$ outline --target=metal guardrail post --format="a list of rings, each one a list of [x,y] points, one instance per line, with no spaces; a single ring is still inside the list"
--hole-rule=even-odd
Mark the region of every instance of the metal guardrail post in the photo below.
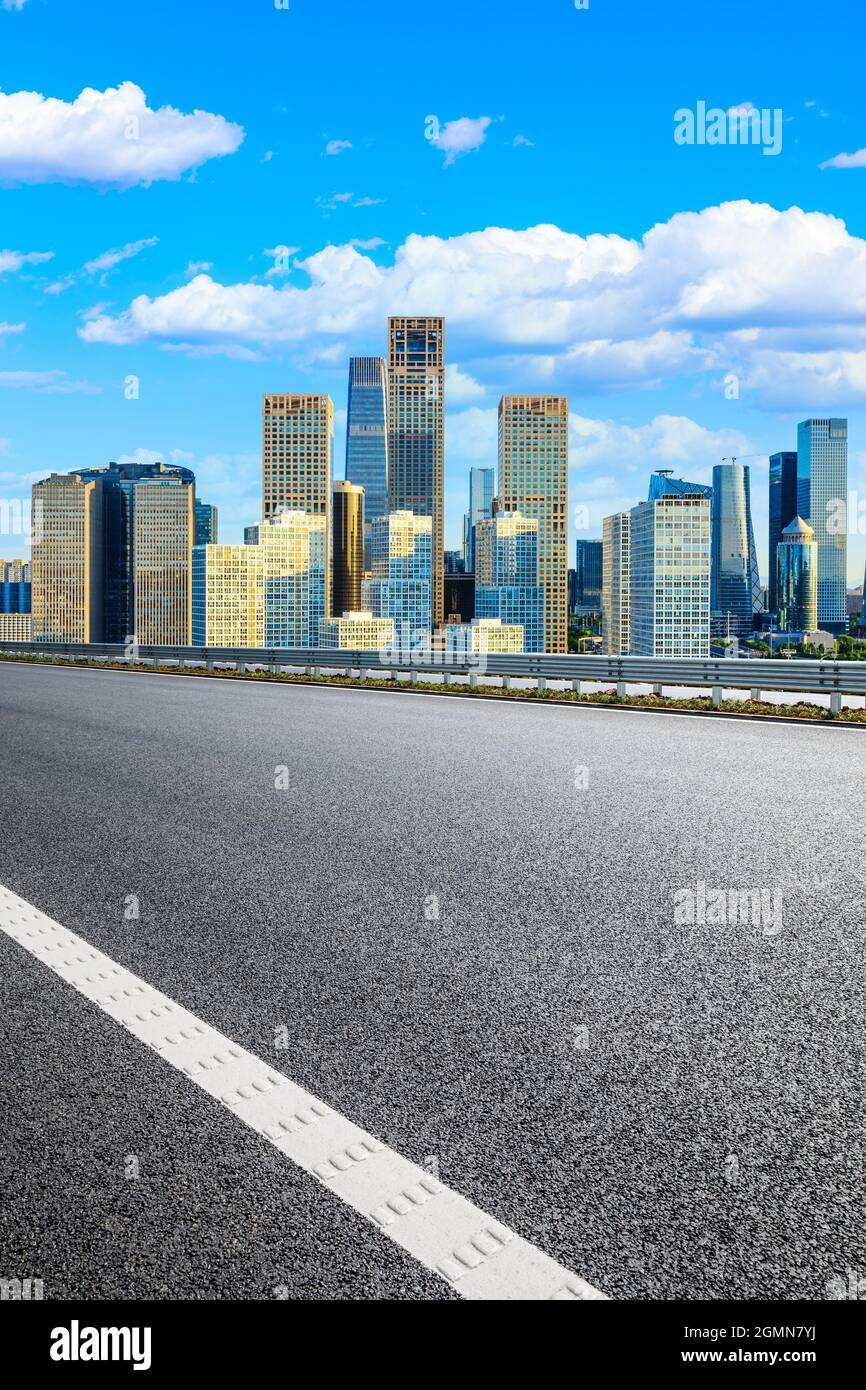
[[[842,708],[842,695],[840,691],[835,690],[831,692],[830,701],[830,710],[832,715],[840,715]]]
[[[752,703],[760,703],[762,699],[762,689],[753,686],[750,690],[750,694],[749,698]]]
[[[616,684],[616,699],[619,700],[626,698],[626,682],[622,681],[618,681]]]
[[[543,693],[547,688],[547,677],[540,675],[537,678],[536,686],[538,691]]]
[[[722,687],[718,685],[713,685],[711,693],[711,700],[713,707],[717,707],[721,705],[723,696],[723,691]]]

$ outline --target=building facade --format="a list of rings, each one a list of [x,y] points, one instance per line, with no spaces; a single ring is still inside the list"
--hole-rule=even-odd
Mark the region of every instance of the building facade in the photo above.
[[[346,612],[358,612],[361,607],[362,584],[365,570],[365,487],[353,482],[339,480],[333,483],[332,498],[332,528],[331,545],[332,567],[332,614],[337,617]]]
[[[517,511],[538,521],[538,578],[544,590],[545,626],[544,651],[558,653],[567,652],[567,552],[568,416],[567,396],[507,395],[500,400],[498,424],[499,472],[499,505],[505,511]]]
[[[322,618],[319,627],[319,646],[325,649],[336,650],[380,651],[394,643],[394,619],[385,617],[375,617],[370,611],[344,612],[340,617]]]
[[[432,517],[402,510],[374,520],[371,528],[372,578],[364,580],[362,587],[362,608],[378,618],[389,618],[394,620],[394,640],[400,648],[429,648],[431,640],[432,606]]]
[[[783,530],[776,553],[778,606],[778,627],[781,632],[813,632],[819,627],[818,616],[819,549],[815,539],[814,529],[798,515]]]
[[[192,558],[195,527],[193,482],[174,478],[154,480],[143,479],[134,485],[133,520],[133,621],[130,634],[142,645],[190,645],[192,641]]]
[[[218,510],[216,506],[207,503],[196,498],[194,505],[195,511],[195,521],[194,544],[218,544]]]
[[[297,511],[326,517],[326,542],[330,551],[330,518],[332,495],[332,472],[334,413],[331,398],[325,394],[266,394],[262,406],[263,516],[265,521],[280,511]],[[326,611],[330,613],[330,553],[326,566]]]
[[[601,612],[603,578],[603,540],[589,539],[578,539],[576,543],[574,593],[574,612]]]
[[[630,538],[631,512],[622,512],[603,519],[602,631],[603,635],[602,649],[605,654],[616,655],[628,654],[630,650]]]
[[[325,572],[328,549],[325,517],[285,509],[249,531],[249,541],[243,545],[219,545],[195,547],[193,558],[193,645],[290,648],[317,646],[320,620],[325,616]]]
[[[73,474],[55,474],[32,487],[32,628],[34,641],[86,643],[103,641],[102,547],[103,543],[103,492],[100,484]]]
[[[464,555],[466,571],[475,572],[475,531],[478,524],[482,521],[490,518],[493,514],[494,489],[495,485],[495,469],[472,467],[470,471],[470,485],[469,489],[470,503],[465,533]]]
[[[346,480],[364,489],[366,552],[366,568],[370,567],[370,530],[373,519],[386,515],[389,509],[388,484],[388,426],[387,422],[388,374],[386,360],[380,357],[352,357],[349,364],[348,400],[345,474]]]
[[[769,456],[769,486],[768,509],[769,513],[768,544],[769,577],[767,600],[769,612],[777,611],[777,577],[776,552],[783,530],[798,515],[797,488],[797,451],[782,451]]]
[[[718,620],[720,630],[728,635],[747,637],[754,631],[756,614],[762,610],[761,588],[751,514],[750,475],[748,466],[734,462],[724,462],[713,468],[711,570],[711,617]]]
[[[524,653],[524,631],[522,625],[503,623],[499,618],[477,618],[468,624],[447,624],[445,631],[445,648],[447,656],[458,659],[463,655]]]
[[[500,511],[477,524],[475,539],[476,564],[475,587],[475,619],[497,620],[506,627],[521,626],[525,652],[543,652],[546,632],[545,625],[546,589],[539,581],[539,520],[517,511]]]
[[[389,506],[391,513],[408,511],[431,519],[432,589],[433,623],[443,622],[444,603],[443,582],[444,554],[444,378],[445,360],[444,319],[440,317],[390,317],[388,323],[388,442]]]
[[[446,624],[470,623],[475,614],[475,574],[461,572],[455,573],[446,571],[444,578],[444,611]]]
[[[9,613],[0,612],[0,642],[29,642],[33,640],[32,615],[28,612],[20,612],[14,611]]]
[[[32,599],[31,567],[30,562],[22,560],[0,561],[0,614],[30,614]]]
[[[630,512],[629,542],[629,654],[664,657],[708,657],[710,636],[711,498],[705,493],[663,493],[651,501],[641,502]]]
[[[847,631],[846,602],[847,578],[847,433],[847,418],[811,418],[799,424],[797,446],[797,509],[799,517],[811,524],[818,549],[818,628],[837,633]]]

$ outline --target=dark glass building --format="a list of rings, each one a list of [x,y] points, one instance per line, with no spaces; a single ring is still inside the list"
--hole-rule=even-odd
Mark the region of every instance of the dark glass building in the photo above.
[[[364,489],[364,501],[367,569],[371,568],[370,541],[372,521],[388,513],[387,367],[384,359],[379,357],[352,357],[349,364],[348,400],[345,479]],[[334,605],[334,612],[339,615],[339,611]]]
[[[360,611],[362,606],[362,583],[364,575],[365,497],[364,487],[348,481],[335,481],[332,490],[332,615],[338,617],[346,613]]]
[[[778,605],[778,596],[776,551],[784,530],[798,513],[797,488],[797,451],[781,451],[769,457],[769,526],[768,539],[769,549],[768,558],[769,568],[768,607],[771,612],[776,612]]]
[[[475,573],[451,572],[446,570],[444,577],[444,614],[446,623],[470,623],[475,616]]]
[[[218,543],[218,507],[196,499],[194,503],[194,545]]]
[[[601,613],[602,576],[603,568],[603,541],[599,540],[577,540],[574,589],[574,611],[586,610]]]

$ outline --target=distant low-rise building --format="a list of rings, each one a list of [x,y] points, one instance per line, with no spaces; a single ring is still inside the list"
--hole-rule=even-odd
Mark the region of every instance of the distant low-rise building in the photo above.
[[[380,651],[394,641],[394,619],[387,617],[377,617],[368,611],[345,611],[341,616],[321,619],[319,625],[319,646],[325,649],[342,649],[365,651]]]
[[[518,654],[524,652],[524,629],[520,623],[503,623],[499,618],[475,618],[470,624],[447,624],[445,631],[445,648],[447,655],[454,657],[464,654]]]

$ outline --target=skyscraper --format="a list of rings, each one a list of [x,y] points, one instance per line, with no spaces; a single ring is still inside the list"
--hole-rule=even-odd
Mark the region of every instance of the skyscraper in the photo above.
[[[372,578],[362,583],[362,609],[379,618],[394,618],[395,642],[400,649],[425,648],[430,646],[432,589],[432,518],[407,511],[398,511],[374,520],[372,527]]]
[[[443,621],[444,513],[444,319],[440,317],[390,317],[388,323],[388,448],[389,504],[391,512],[409,511],[419,516],[430,516],[432,524],[432,620],[438,624]]]
[[[218,508],[196,498],[194,505],[195,509],[195,529],[194,544],[218,544]]]
[[[74,470],[74,476],[96,483],[102,499],[102,530],[98,563],[101,567],[102,617],[103,642],[122,643],[134,635],[140,642],[148,640],[136,631],[134,534],[135,530],[135,502],[139,485],[144,483],[171,486],[182,484],[194,493],[195,475],[189,468],[163,463],[112,462],[106,466]]]
[[[539,580],[539,524],[537,519],[516,511],[499,512],[488,519],[481,520],[476,527],[475,619],[499,619],[507,628],[517,624],[523,629],[524,651],[534,653],[544,651],[546,592]]]
[[[103,491],[100,483],[77,476],[54,473],[49,478],[32,485],[32,628],[34,641],[86,643],[103,641],[102,576],[101,550],[103,541]]]
[[[686,493],[667,490],[653,500],[639,503],[630,513],[629,569],[630,573],[629,618],[630,631],[629,652],[633,655],[668,657],[708,657],[709,651],[711,500],[707,493]]]
[[[622,512],[603,519],[603,574],[602,589],[603,653],[613,655],[629,654],[630,649],[630,536],[631,512]]]
[[[567,396],[509,395],[502,397],[499,407],[499,504],[504,511],[517,511],[538,521],[539,580],[545,592],[545,652],[565,653],[567,649],[567,554],[568,418]]]
[[[594,539],[577,539],[576,545],[575,588],[575,607],[578,612],[600,612],[603,581],[603,541]]]
[[[326,539],[329,548],[330,527],[333,438],[333,402],[326,394],[264,394],[262,409],[263,441],[263,519],[267,520],[280,510],[300,511],[326,517]],[[330,613],[330,553],[326,563],[326,606]]]
[[[812,527],[797,515],[783,530],[776,552],[779,631],[787,632],[814,632],[818,627],[818,548]]]
[[[325,615],[325,571],[327,551],[326,516],[284,509],[249,531],[245,544],[196,546],[193,557],[193,644],[213,646],[312,647],[318,644],[319,622]]]
[[[361,606],[361,588],[364,575],[365,504],[365,488],[353,482],[337,480],[333,483],[332,510],[332,610],[336,618],[347,612],[357,612]]]
[[[466,543],[468,550],[466,556],[466,571],[475,572],[475,529],[480,521],[492,517],[495,480],[495,470],[491,468],[482,468],[472,467],[470,471],[470,502],[466,535]]]
[[[192,640],[192,555],[195,526],[194,507],[194,482],[179,478],[145,479],[135,482],[133,508],[133,623],[130,632],[143,645],[190,645]]]
[[[768,534],[769,556],[768,608],[772,613],[777,610],[777,577],[776,552],[783,530],[798,513],[797,498],[797,451],[783,451],[771,455],[769,459],[769,530]]]
[[[846,599],[847,577],[847,418],[811,418],[799,424],[797,446],[797,508],[800,518],[809,522],[814,532],[818,550],[818,627],[835,633],[847,631]]]
[[[761,588],[752,523],[750,497],[750,475],[748,466],[731,461],[715,465],[713,471],[711,574],[711,614],[716,614],[723,631],[747,638],[754,630],[754,615],[761,610]]]
[[[349,365],[345,479],[365,489],[365,565],[370,567],[370,533],[373,519],[385,515],[389,509],[388,488],[388,447],[387,414],[388,376],[385,359],[378,357],[352,357]]]

